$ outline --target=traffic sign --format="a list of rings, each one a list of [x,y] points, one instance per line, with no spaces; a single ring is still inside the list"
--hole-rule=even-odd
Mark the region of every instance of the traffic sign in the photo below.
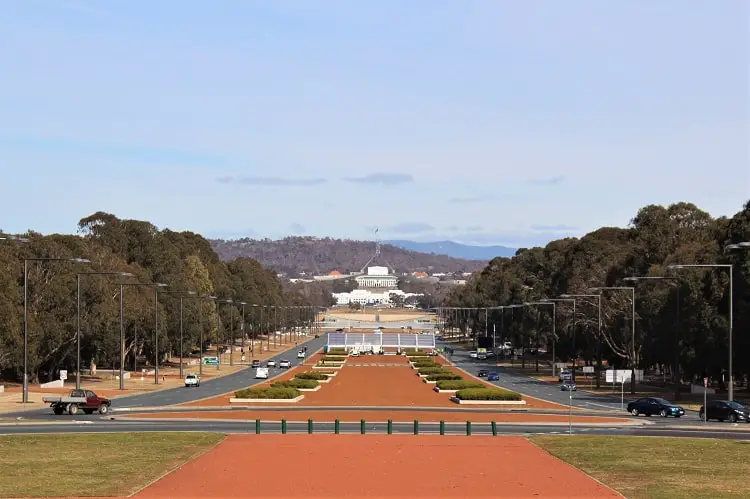
[[[68,374],[67,370],[60,370],[60,380],[64,381],[67,380]]]
[[[708,377],[704,377],[703,379],[704,383],[704,387],[708,387],[709,378]]]
[[[203,364],[206,365],[218,366],[220,363],[219,357],[203,357]]]

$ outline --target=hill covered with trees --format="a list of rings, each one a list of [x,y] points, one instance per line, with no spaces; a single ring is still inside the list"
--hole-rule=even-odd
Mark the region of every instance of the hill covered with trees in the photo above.
[[[222,259],[228,261],[241,257],[257,259],[262,265],[291,276],[298,275],[303,272],[310,274],[326,274],[335,270],[344,273],[360,270],[374,256],[376,242],[314,237],[288,237],[280,240],[263,239],[259,240],[246,238],[235,240],[212,240],[211,244]],[[381,254],[373,261],[373,265],[385,265],[400,273],[420,271],[431,272],[472,272],[480,269],[487,263],[483,261],[464,260],[442,255],[419,253],[387,244],[381,244]]]
[[[454,307],[492,307],[536,301],[566,294],[594,294],[593,287],[635,287],[635,343],[632,330],[630,289],[602,291],[602,325],[599,333],[597,298],[578,298],[575,317],[570,302],[557,302],[557,355],[559,359],[594,358],[598,352],[616,366],[664,366],[674,379],[696,379],[708,375],[720,381],[728,368],[730,311],[733,302],[734,324],[733,363],[736,380],[750,374],[750,248],[734,250],[725,248],[729,244],[750,241],[750,206],[750,202],[731,218],[715,218],[690,203],[678,203],[667,207],[650,205],[640,209],[628,228],[605,227],[581,237],[552,241],[547,246],[520,250],[513,258],[495,258],[466,285],[456,289],[443,304]],[[551,306],[528,306],[521,308],[489,311],[490,322],[496,324],[500,336],[534,348],[538,331],[542,344],[551,349]],[[467,312],[452,311],[447,314],[463,327],[473,323],[478,331],[484,328],[484,310]],[[671,264],[723,264],[724,268],[694,268],[668,269]],[[733,265],[733,301],[730,294],[728,265]],[[624,280],[634,276],[665,277],[669,279]]]
[[[64,261],[28,260],[28,306],[29,366],[30,380],[44,379],[59,369],[74,369],[76,354],[76,274],[88,272],[132,272],[133,277],[82,275],[80,280],[82,347],[82,361],[85,366],[92,360],[104,366],[119,365],[119,282],[166,283],[168,292],[194,291],[198,295],[210,295],[258,304],[280,306],[330,305],[330,293],[314,294],[316,290],[285,290],[273,271],[265,269],[254,259],[239,258],[227,263],[222,262],[207,240],[194,233],[159,230],[149,222],[119,219],[113,215],[99,212],[80,220],[80,235],[42,235],[34,232],[23,235],[29,242],[16,242],[0,234],[0,373],[6,379],[21,379],[23,370],[23,259],[60,259],[81,258],[90,260],[89,264]],[[127,356],[139,355],[153,360],[154,320],[154,289],[150,286],[126,286],[124,317]],[[214,340],[227,329],[231,305],[222,303],[218,310],[214,301],[186,299],[184,309],[184,342],[186,351],[197,346],[201,327],[205,338]],[[179,298],[160,293],[158,339],[160,351],[176,351],[179,335]],[[241,310],[237,306],[232,312],[236,329]],[[248,308],[245,321],[250,324],[254,321]]]

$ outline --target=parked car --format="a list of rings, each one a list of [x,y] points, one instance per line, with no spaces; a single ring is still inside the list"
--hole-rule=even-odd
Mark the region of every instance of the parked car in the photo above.
[[[736,423],[740,420],[750,424],[750,409],[742,404],[734,401],[712,401],[707,403],[707,407],[701,406],[699,414],[700,419],[707,421],[715,419],[721,422],[726,420],[732,423]]]
[[[561,385],[561,391],[577,391],[577,387],[574,383],[570,382],[566,382]]]
[[[499,381],[499,374],[496,372],[489,372],[487,375],[487,380],[490,381]]]
[[[684,408],[671,403],[665,399],[652,397],[646,397],[630,402],[627,407],[627,411],[636,416],[642,414],[646,416],[659,415],[663,417],[672,416],[678,418],[685,414]]]
[[[479,377],[486,377],[489,373],[489,371],[485,369],[483,369],[479,371],[477,375]]]
[[[276,361],[274,360],[269,360],[267,363],[267,368],[276,367]]]
[[[280,368],[284,368],[287,369],[291,367],[291,362],[288,360],[280,360],[279,365]]]
[[[198,375],[191,373],[185,377],[184,383],[185,387],[199,387],[200,385],[200,379]]]
[[[76,415],[80,410],[87,414],[92,414],[95,410],[102,414],[106,414],[111,404],[110,400],[104,397],[99,397],[92,390],[74,389],[69,396],[59,397],[43,397],[43,402],[49,403],[55,415],[60,415],[66,412],[71,415]]]
[[[257,369],[257,368],[261,367],[261,363],[260,360],[256,359],[253,359],[251,363],[251,368]]]

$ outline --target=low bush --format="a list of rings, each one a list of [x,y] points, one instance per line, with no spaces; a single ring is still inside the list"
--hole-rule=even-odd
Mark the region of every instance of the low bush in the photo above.
[[[329,378],[326,374],[326,371],[309,371],[295,374],[295,378],[301,380],[325,380]],[[332,373],[329,370],[328,373]]]
[[[346,349],[342,348],[331,348],[327,350],[326,355],[337,356],[345,356],[348,354],[347,353]]]
[[[414,362],[414,367],[418,369],[420,368],[427,367],[441,367],[441,364],[439,364],[433,361],[421,361],[417,362]]]
[[[326,356],[321,359],[321,360],[325,362],[342,362],[346,361],[347,357],[345,356]]]
[[[267,387],[263,388],[248,388],[235,392],[235,398],[254,399],[292,399],[301,395],[301,392],[295,388],[287,387]]]
[[[441,374],[448,371],[446,371],[440,367],[429,367],[425,368],[421,368],[417,370],[418,374],[421,375],[426,375]]]
[[[315,388],[320,385],[317,380],[309,379],[293,379],[291,380],[275,382],[271,384],[271,388],[283,388],[306,389],[311,389]]]
[[[456,374],[450,373],[438,373],[427,376],[427,381],[444,381],[461,380],[462,378],[461,376]]]
[[[499,388],[494,388],[484,387],[482,388],[469,388],[460,390],[454,395],[461,400],[476,400],[499,401],[522,401],[522,396],[518,393]]]
[[[436,384],[436,387],[441,390],[460,390],[476,388],[484,388],[487,386],[482,383],[473,381],[465,380],[446,380],[442,381],[438,381]]]
[[[409,357],[429,357],[430,355],[430,353],[426,352],[408,352],[405,354]]]

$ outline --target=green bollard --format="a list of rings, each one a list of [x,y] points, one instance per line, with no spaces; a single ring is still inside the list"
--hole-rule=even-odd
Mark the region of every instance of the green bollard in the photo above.
[[[255,432],[256,434],[260,434],[261,432],[261,421],[260,419],[256,419],[255,422]]]
[[[334,430],[335,434],[340,434],[340,420],[338,419],[336,419],[334,423]]]
[[[419,433],[419,422],[418,420],[414,420],[413,425],[413,431],[414,435],[418,435]]]
[[[282,434],[286,434],[287,432],[287,421],[284,419],[282,419],[281,422],[281,430]]]
[[[364,419],[363,418],[360,422],[360,431],[363,436],[366,432],[366,423]]]
[[[307,430],[308,430],[308,434],[312,434],[313,432],[313,421],[312,419],[308,419]]]
[[[472,432],[471,423],[472,422],[468,421],[466,423],[466,434],[467,436],[471,436]]]
[[[492,421],[491,424],[492,435],[495,436],[497,436],[497,426],[496,421]]]
[[[392,420],[389,419],[387,422],[387,434],[390,435],[393,433],[393,424]]]
[[[445,435],[445,421],[441,420],[440,423],[439,429],[440,433],[440,435]]]

